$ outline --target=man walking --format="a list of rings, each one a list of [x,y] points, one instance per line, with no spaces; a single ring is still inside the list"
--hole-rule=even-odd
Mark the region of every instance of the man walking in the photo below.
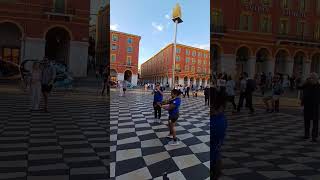
[[[312,140],[313,142],[317,142],[318,132],[319,110],[320,98],[320,85],[318,81],[318,77],[316,73],[311,73],[310,77],[308,78],[306,82],[302,87],[303,92],[302,95],[301,101],[301,105],[304,106],[304,118],[305,134],[304,139],[308,139],[310,135],[310,123],[311,119],[313,121],[312,136]]]
[[[44,99],[44,111],[47,112],[48,112],[48,97],[52,89],[56,75],[56,71],[52,64],[50,64],[48,59],[44,57],[43,62],[42,78],[41,84],[42,92]]]

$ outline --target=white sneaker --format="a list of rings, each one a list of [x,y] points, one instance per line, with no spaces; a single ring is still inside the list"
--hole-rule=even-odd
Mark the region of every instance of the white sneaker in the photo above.
[[[178,140],[174,141],[175,140],[171,140],[168,144],[169,145],[176,146],[180,144]]]
[[[168,135],[167,138],[173,139],[173,136],[172,135]]]

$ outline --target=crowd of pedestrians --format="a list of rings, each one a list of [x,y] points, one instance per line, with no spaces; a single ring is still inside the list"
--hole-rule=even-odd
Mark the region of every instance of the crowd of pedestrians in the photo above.
[[[214,180],[218,180],[222,173],[222,166],[221,147],[224,141],[227,129],[227,119],[224,113],[229,101],[232,105],[233,109],[233,113],[240,112],[245,100],[246,107],[249,109],[250,114],[254,113],[254,109],[252,101],[253,93],[258,90],[260,90],[267,113],[279,112],[280,98],[286,93],[292,91],[298,92],[298,98],[303,106],[304,124],[305,129],[303,139],[309,139],[311,134],[311,142],[317,142],[318,134],[319,134],[318,129],[320,101],[320,83],[318,75],[315,73],[311,73],[305,80],[300,76],[290,76],[277,73],[275,75],[262,73],[259,75],[255,75],[253,79],[249,78],[247,73],[243,72],[237,82],[234,81],[231,76],[227,76],[227,74],[221,74],[213,77],[212,86],[210,90],[211,114],[210,118],[211,132],[211,140],[214,140],[211,144],[211,155],[213,158],[211,166],[213,168],[211,172]],[[239,96],[238,106],[236,106],[235,99],[236,94]],[[310,135],[311,123],[312,121],[312,130]]]

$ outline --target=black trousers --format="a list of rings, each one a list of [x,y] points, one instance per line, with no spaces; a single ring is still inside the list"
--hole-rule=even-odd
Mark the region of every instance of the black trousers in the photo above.
[[[241,92],[239,97],[238,108],[237,106],[237,111],[241,111],[239,110],[243,107],[243,103],[246,97],[246,93],[245,92]],[[247,105],[247,102],[246,103]]]
[[[310,136],[310,128],[311,120],[313,121],[312,136],[313,139],[316,139],[318,136],[318,131],[319,113],[319,105],[305,105],[304,108],[304,118],[305,132],[305,136],[308,137]]]
[[[154,108],[154,114],[155,118],[156,118],[160,119],[161,117],[161,108],[158,104],[154,102],[153,104]]]
[[[186,94],[189,99],[189,91],[186,91]]]
[[[205,97],[205,105],[208,105],[208,107],[210,103],[209,99],[209,96],[207,94]]]
[[[231,102],[233,106],[233,109],[236,110],[237,109],[235,101],[235,96],[228,96],[227,98],[228,102]]]
[[[246,100],[246,107],[249,108],[250,111],[253,112],[254,112],[254,110],[252,100],[252,93],[245,92],[241,92],[243,93],[240,93],[239,101],[237,111],[239,112],[241,108],[242,106],[243,108],[243,101]]]

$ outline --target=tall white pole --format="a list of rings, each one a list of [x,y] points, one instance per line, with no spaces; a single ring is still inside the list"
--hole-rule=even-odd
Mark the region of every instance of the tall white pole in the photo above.
[[[174,39],[174,43],[173,56],[173,60],[172,75],[172,88],[176,87],[175,86],[175,70],[176,54],[176,44],[177,32],[178,20],[175,21],[175,26]]]

